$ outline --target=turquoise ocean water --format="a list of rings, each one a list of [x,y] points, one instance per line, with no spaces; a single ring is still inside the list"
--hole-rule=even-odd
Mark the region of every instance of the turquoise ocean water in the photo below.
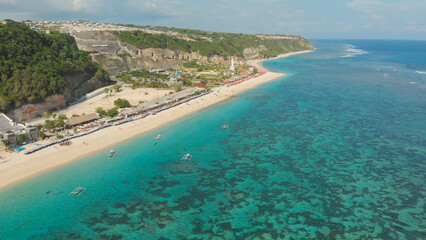
[[[232,98],[228,101],[117,146],[119,154],[114,158],[106,158],[102,152],[0,191],[0,239],[426,239],[425,197],[426,149],[426,41],[321,40],[312,42],[318,48],[315,52],[266,62],[266,66],[272,70],[290,73],[288,76]],[[88,188],[80,197],[67,196],[78,185]],[[179,160],[186,152],[194,155],[191,161]],[[164,137],[154,147],[152,143],[158,133]],[[229,129],[220,129],[223,123],[230,125]]]

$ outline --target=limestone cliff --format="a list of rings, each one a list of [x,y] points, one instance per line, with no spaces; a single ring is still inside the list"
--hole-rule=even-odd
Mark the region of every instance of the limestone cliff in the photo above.
[[[178,50],[174,50],[158,48],[151,48],[139,49],[135,46],[127,43],[122,42],[112,33],[105,31],[85,31],[83,32],[71,32],[70,34],[74,36],[79,49],[90,53],[93,60],[102,65],[108,72],[112,74],[116,72],[127,71],[137,68],[139,69],[148,68],[172,68],[180,66],[185,62],[193,60],[204,61],[213,61],[218,62],[229,59],[229,57],[223,57],[218,55],[204,56],[196,52],[186,52]],[[250,48],[244,49],[244,58],[248,59],[259,56],[261,52],[265,50],[265,46],[262,45],[256,48]],[[233,57],[238,61],[239,57]]]

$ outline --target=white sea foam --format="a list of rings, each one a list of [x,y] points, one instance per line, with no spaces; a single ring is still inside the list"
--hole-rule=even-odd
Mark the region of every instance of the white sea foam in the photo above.
[[[355,46],[351,45],[350,44],[348,49],[345,50],[348,52],[347,55],[343,56],[340,57],[354,57],[358,55],[360,55],[367,54],[368,52],[361,49],[356,49]]]
[[[416,71],[417,73],[422,74],[426,74],[426,71]]]

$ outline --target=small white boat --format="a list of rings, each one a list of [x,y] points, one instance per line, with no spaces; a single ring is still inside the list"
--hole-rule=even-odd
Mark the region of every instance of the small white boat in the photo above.
[[[222,129],[228,129],[230,127],[226,124],[223,124],[222,127]]]
[[[109,157],[113,157],[118,153],[114,150],[112,149],[104,156]]]
[[[187,154],[185,154],[182,158],[181,160],[186,160],[187,161],[191,160],[192,156],[193,155]]]
[[[79,196],[80,195],[87,189],[83,187],[79,187],[75,188],[72,192],[71,191],[69,195]]]
[[[163,137],[161,135],[157,135],[156,140],[159,140]]]

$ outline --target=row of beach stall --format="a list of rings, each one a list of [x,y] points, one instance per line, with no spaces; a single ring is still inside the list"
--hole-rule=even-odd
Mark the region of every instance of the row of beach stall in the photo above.
[[[258,73],[253,76],[243,78],[230,83],[226,85],[227,87],[235,85],[251,79],[254,78],[258,77],[265,74],[267,72],[261,72],[259,73]]]
[[[111,126],[115,126],[147,117],[149,115],[155,115],[155,114],[187,102],[192,100],[206,95],[212,92],[212,90],[205,92],[174,103],[158,109],[147,112],[143,114],[138,117],[131,117],[112,123],[108,123],[98,127],[92,129],[87,131],[78,133],[72,136],[66,137],[62,139],[48,143],[44,144],[40,144],[36,147],[25,152],[24,154],[27,155],[33,153],[50,146],[76,138],[84,136],[95,132],[100,130]]]

